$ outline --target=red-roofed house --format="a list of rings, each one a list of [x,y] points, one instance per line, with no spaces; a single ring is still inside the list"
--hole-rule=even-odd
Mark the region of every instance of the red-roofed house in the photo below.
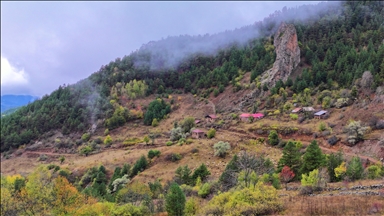
[[[239,117],[241,121],[248,121],[251,116],[251,114],[249,113],[242,113]]]
[[[207,122],[214,122],[217,118],[217,116],[212,114],[208,115],[206,115],[205,118]]]
[[[259,119],[264,117],[265,116],[261,113],[249,114],[251,113],[244,113],[239,116],[241,121],[250,121],[248,120],[252,117],[255,119]]]
[[[296,108],[292,110],[292,113],[298,113],[302,111],[302,108],[300,107],[298,108]]]
[[[196,129],[192,131],[192,138],[198,139],[199,138],[203,138],[205,134],[205,132],[199,129]]]

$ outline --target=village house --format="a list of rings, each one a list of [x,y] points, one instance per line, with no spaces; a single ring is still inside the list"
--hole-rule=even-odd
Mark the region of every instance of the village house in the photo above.
[[[303,106],[302,111],[307,112],[315,112],[315,109],[312,107],[304,107]]]
[[[302,112],[302,108],[300,107],[298,108],[296,108],[292,110],[292,113],[298,113]]]
[[[252,116],[255,119],[259,119],[264,117],[265,116],[261,113],[249,114],[251,113],[242,113],[239,117],[241,121],[249,121],[249,120]]]
[[[322,119],[325,118],[327,111],[323,110],[319,111],[315,113],[314,114],[314,118],[318,119]]]
[[[195,120],[195,123],[196,125],[200,123],[201,121],[202,120],[197,120],[199,119]]]
[[[192,131],[192,138],[199,139],[199,138],[203,138],[205,134],[205,132],[201,130],[197,129],[196,129]]]
[[[212,114],[208,115],[205,116],[206,121],[211,123],[215,121],[217,118],[217,116]]]

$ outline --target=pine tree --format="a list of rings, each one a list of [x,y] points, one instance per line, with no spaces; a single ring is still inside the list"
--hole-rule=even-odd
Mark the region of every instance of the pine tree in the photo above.
[[[227,165],[224,171],[221,175],[219,179],[219,183],[220,182],[223,189],[225,191],[233,187],[237,184],[237,180],[235,176],[232,174],[239,172],[238,161],[238,156],[235,154],[231,160]]]
[[[359,157],[355,156],[356,157],[353,157],[349,164],[348,163],[346,174],[350,179],[351,180],[357,180],[362,178],[363,176],[364,169],[362,165],[361,161]]]
[[[301,165],[301,160],[300,156],[301,156],[299,151],[294,142],[290,140],[286,145],[283,150],[283,155],[279,161],[278,164],[278,172],[281,172],[284,166],[288,166],[295,174],[295,178],[297,178],[299,175],[299,169]]]
[[[194,172],[192,176],[192,178],[195,182],[197,178],[200,177],[203,182],[207,177],[208,176],[211,174],[207,167],[203,162]]]
[[[303,156],[303,161],[302,166],[300,171],[302,174],[306,174],[312,171],[313,170],[325,165],[325,156],[318,145],[316,140],[313,140],[309,146],[308,146],[304,155]]]
[[[269,134],[268,139],[269,144],[273,145],[277,145],[279,142],[279,138],[277,133],[276,130],[271,130]]]
[[[179,186],[175,183],[172,183],[166,196],[166,206],[165,204],[166,212],[167,210],[169,216],[180,216],[184,215],[184,211],[186,200],[186,198],[183,192]]]

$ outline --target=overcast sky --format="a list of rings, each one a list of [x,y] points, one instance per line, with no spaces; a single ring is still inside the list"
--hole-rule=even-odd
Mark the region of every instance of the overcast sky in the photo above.
[[[202,2],[165,2],[75,2],[7,2],[1,1],[1,95],[8,94],[28,94],[39,96],[49,94],[63,84],[72,84],[86,77],[100,69],[101,65],[105,65],[119,57],[127,55],[149,41],[154,41],[171,36],[212,34],[241,27],[262,20],[270,14],[286,6],[290,8],[305,4],[316,4],[320,1],[278,2],[267,1],[247,2]]]

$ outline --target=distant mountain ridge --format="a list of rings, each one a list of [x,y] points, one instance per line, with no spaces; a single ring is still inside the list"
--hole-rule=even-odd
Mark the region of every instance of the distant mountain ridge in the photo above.
[[[26,105],[38,99],[40,97],[29,95],[2,95],[1,98],[1,113],[2,113],[8,110]]]

